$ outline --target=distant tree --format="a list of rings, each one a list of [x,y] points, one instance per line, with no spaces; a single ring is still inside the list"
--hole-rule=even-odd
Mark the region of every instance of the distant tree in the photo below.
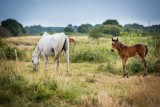
[[[83,33],[88,33],[89,31],[93,26],[90,24],[83,24],[78,27],[78,32]]]
[[[102,32],[105,34],[109,34],[115,36],[120,36],[120,34],[121,30],[122,30],[120,26],[116,25],[105,25],[103,28]]]
[[[102,34],[103,26],[96,26],[95,28],[91,29],[91,31],[89,33],[89,37],[96,38],[104,37],[103,36],[103,32]]]
[[[69,24],[68,27],[72,29],[73,28],[72,24]]]
[[[72,28],[68,27],[65,27],[64,30],[64,32],[74,32]]]
[[[130,33],[140,33],[144,31],[144,26],[136,23],[132,23],[134,24],[126,24],[123,28],[124,31]]]
[[[8,20],[4,20],[1,22],[1,26],[4,28],[9,30],[13,35],[14,36],[16,36],[21,35],[25,33],[25,31],[22,25],[23,24],[21,24],[17,21],[14,19],[6,19]]]
[[[0,37],[7,37],[12,36],[11,32],[7,29],[4,28],[0,26]]]
[[[119,22],[117,20],[113,19],[110,19],[106,20],[104,23],[103,21],[103,25],[116,25],[120,26]]]

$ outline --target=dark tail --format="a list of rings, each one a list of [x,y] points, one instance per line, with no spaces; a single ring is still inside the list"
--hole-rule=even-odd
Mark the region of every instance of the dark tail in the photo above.
[[[149,47],[145,46],[146,50],[145,55],[146,56],[148,52],[148,48]]]

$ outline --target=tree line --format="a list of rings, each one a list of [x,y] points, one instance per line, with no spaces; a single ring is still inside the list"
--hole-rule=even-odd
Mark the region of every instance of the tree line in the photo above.
[[[46,32],[53,33],[57,32],[74,33],[76,32],[81,33],[85,33],[89,34],[90,37],[96,38],[110,36],[144,36],[151,35],[160,36],[160,24],[158,25],[146,26],[146,27],[137,23],[129,24],[123,25],[125,26],[120,25],[118,21],[115,19],[108,19],[101,24],[97,24],[94,26],[88,23],[86,24],[82,24],[79,26],[73,26],[72,24],[68,24],[68,26],[64,27],[43,27],[40,25],[36,25],[23,27],[23,25],[14,19],[8,19],[1,21],[0,30],[0,37],[16,36],[25,35],[39,35],[46,31]]]

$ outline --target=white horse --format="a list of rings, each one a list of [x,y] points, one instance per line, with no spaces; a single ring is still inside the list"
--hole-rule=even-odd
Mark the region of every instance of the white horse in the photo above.
[[[53,55],[54,57],[54,62],[57,61],[57,65],[56,69],[57,73],[59,69],[60,55],[63,50],[64,50],[66,55],[67,69],[68,72],[69,70],[69,40],[67,36],[63,33],[58,33],[51,35],[50,35],[46,32],[45,32],[39,41],[36,47],[32,56],[33,69],[36,69],[34,68],[38,67],[40,59],[40,54],[41,52],[44,58],[45,68],[46,72],[48,70],[47,63],[48,57],[49,55]]]

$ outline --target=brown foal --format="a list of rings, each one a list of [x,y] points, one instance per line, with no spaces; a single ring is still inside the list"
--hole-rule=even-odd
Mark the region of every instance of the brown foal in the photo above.
[[[123,77],[128,76],[126,77],[130,77],[128,75],[128,73],[126,69],[126,63],[128,58],[131,57],[136,56],[134,55],[138,54],[142,60],[144,67],[144,75],[142,76],[147,76],[147,68],[146,68],[147,66],[145,58],[144,58],[147,54],[148,50],[147,46],[141,44],[137,44],[132,46],[127,46],[118,41],[118,37],[117,39],[113,39],[112,37],[112,50],[110,51],[114,52],[114,49],[117,49],[120,56],[122,60],[122,63],[124,72]]]

